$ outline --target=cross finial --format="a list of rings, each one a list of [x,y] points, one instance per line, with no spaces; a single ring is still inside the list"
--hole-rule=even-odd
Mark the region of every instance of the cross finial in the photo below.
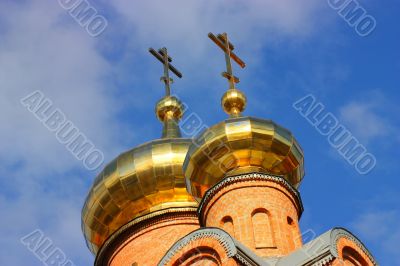
[[[164,82],[165,86],[166,96],[170,96],[171,93],[170,84],[173,83],[173,79],[169,77],[169,70],[171,70],[177,77],[182,78],[182,74],[172,65],[169,63],[172,62],[172,58],[168,55],[167,48],[164,47],[160,49],[159,48],[158,52],[152,48],[149,48],[149,52],[161,62],[164,66],[164,76],[161,77],[161,80]]]
[[[171,96],[171,92],[170,85],[173,81],[169,76],[169,71],[172,71],[177,77],[181,78],[182,74],[173,66],[169,63],[173,61],[168,54],[167,49],[164,47],[157,51],[152,48],[149,48],[149,52],[155,57],[163,64],[164,68],[164,74],[161,78],[165,85],[165,96],[156,104],[156,108],[155,110],[157,118],[164,124],[163,129],[162,138],[177,138],[181,137],[180,129],[178,124],[183,114],[183,105],[176,96]]]
[[[232,43],[228,40],[228,36],[227,33],[219,34],[216,37],[213,33],[209,32],[208,36],[213,42],[223,50],[225,54],[226,66],[226,72],[223,72],[222,75],[224,77],[229,81],[230,89],[235,89],[235,84],[240,82],[239,78],[233,75],[231,60],[232,58],[241,68],[245,68],[245,64],[234,52],[233,54],[234,47]]]
[[[229,88],[221,98],[221,104],[225,112],[229,114],[232,117],[237,117],[241,116],[241,112],[245,109],[247,101],[245,94],[239,90],[235,88],[235,84],[239,82],[239,78],[233,75],[231,60],[232,58],[241,68],[245,68],[245,63],[233,52],[234,48],[233,44],[229,41],[227,33],[219,34],[216,36],[209,32],[208,36],[215,44],[223,50],[225,54],[226,66],[226,72],[222,72],[222,76],[228,80],[229,84]]]

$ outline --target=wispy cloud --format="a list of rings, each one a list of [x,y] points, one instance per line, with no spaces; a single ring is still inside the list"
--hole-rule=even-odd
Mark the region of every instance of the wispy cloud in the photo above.
[[[388,99],[381,93],[375,90],[371,91],[367,91],[361,99],[351,101],[343,106],[339,109],[341,120],[363,141],[367,143],[374,140],[379,140],[379,138],[390,137],[396,141],[395,135],[397,135],[400,126],[395,122],[395,118],[391,112],[396,108],[390,99]]]
[[[111,92],[103,78],[110,69],[110,65],[96,49],[96,42],[72,20],[68,19],[68,14],[55,1],[2,1],[0,5],[1,29],[0,56],[0,104],[1,108],[0,123],[0,175],[1,189],[0,212],[5,214],[1,222],[2,233],[0,259],[3,265],[42,265],[17,242],[19,238],[35,229],[43,229],[69,256],[79,258],[80,265],[89,265],[92,259],[85,247],[80,230],[80,212],[89,181],[94,177],[94,172],[84,171],[79,163],[36,119],[19,104],[19,99],[35,90],[43,90],[57,106],[61,107],[76,125],[110,156],[119,145],[117,139],[118,126],[112,119],[117,111]]]
[[[185,60],[180,60],[181,65],[190,72],[199,74],[198,67],[205,64],[213,69],[219,69],[224,62],[215,58],[214,48],[206,38],[207,32],[229,32],[232,39],[238,47],[251,43],[251,45],[246,45],[246,51],[241,51],[242,56],[249,59],[254,65],[259,59],[258,52],[268,44],[277,46],[284,38],[295,42],[308,37],[319,30],[324,21],[321,8],[326,4],[315,0],[300,2],[292,0],[276,1],[246,1],[242,0],[202,2],[190,0],[184,2],[176,0],[170,1],[166,4],[161,0],[136,2],[124,0],[117,0],[110,3],[120,17],[120,22],[125,24],[125,29],[129,32],[129,36],[137,48],[144,49],[150,46],[161,46],[167,44],[171,51],[178,51]],[[200,72],[208,74],[207,67]]]
[[[394,208],[389,210],[377,210],[363,213],[359,215],[351,225],[360,238],[370,242],[371,243],[375,243],[379,238],[379,246],[375,247],[375,248],[379,249],[381,257],[380,259],[385,261],[379,261],[383,265],[396,264],[396,265],[400,264],[400,256],[398,252],[398,244],[400,241],[400,229],[397,222],[400,220],[400,212]]]

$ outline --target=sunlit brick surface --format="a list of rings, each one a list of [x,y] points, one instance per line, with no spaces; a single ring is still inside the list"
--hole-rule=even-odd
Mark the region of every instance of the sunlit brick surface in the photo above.
[[[111,257],[108,265],[113,266],[132,266],[135,262],[141,266],[155,266],[172,245],[187,234],[199,228],[198,219],[194,216],[192,217],[172,217],[165,219],[163,219],[138,232],[131,236],[118,246]]]
[[[231,184],[223,188],[214,195],[205,207],[204,214],[202,218],[207,227],[220,227],[229,233],[235,238],[252,250],[258,255],[263,257],[268,256],[281,256],[286,255],[302,246],[302,241],[298,223],[298,212],[295,199],[284,186],[271,181],[266,181],[248,181]]]

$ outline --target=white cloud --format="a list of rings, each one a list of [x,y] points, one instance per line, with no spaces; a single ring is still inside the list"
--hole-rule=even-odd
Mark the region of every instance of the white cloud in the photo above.
[[[392,115],[389,111],[396,107],[391,107],[392,104],[390,100],[385,98],[382,94],[375,91],[366,92],[367,98],[353,101],[343,106],[339,109],[341,122],[348,126],[354,135],[366,144],[374,140],[382,140],[397,141],[396,138],[398,131],[398,125],[391,119]],[[388,136],[393,137],[393,139],[387,138]]]
[[[76,265],[90,265],[92,261],[92,257],[87,251],[80,229],[80,207],[84,197],[85,192],[83,182],[77,183],[73,181],[78,179],[73,176],[64,176],[66,179],[60,182],[54,182],[53,186],[45,188],[37,183],[34,187],[30,187],[31,182],[27,179],[27,183],[22,190],[24,192],[11,198],[2,197],[0,201],[0,210],[3,215],[0,224],[1,228],[5,229],[0,240],[0,246],[3,247],[0,251],[0,259],[3,265],[43,265],[27,248],[20,243],[20,238],[37,229],[43,230],[45,235],[51,239],[55,245],[65,252],[67,256],[73,261],[81,262]],[[66,188],[61,190],[59,186]]]
[[[141,1],[117,0],[110,3],[125,19],[132,29],[129,33],[136,46],[142,49],[152,46],[159,47],[167,44],[172,50],[180,53],[180,57],[185,58],[181,63],[190,72],[202,65],[205,70],[213,65],[215,55],[213,46],[207,38],[207,33],[211,31],[215,33],[228,32],[234,43],[239,47],[247,46],[245,50],[239,48],[241,56],[254,60],[253,65],[258,60],[257,52],[268,43],[272,45],[278,43],[284,38],[288,38],[293,42],[308,36],[324,24],[325,18],[322,14],[322,7],[326,4],[315,0],[311,0],[299,2],[294,0],[274,1],[270,0],[266,1],[257,0],[253,1],[238,0],[206,1],[196,1],[192,0],[186,1],[173,0],[166,3],[162,0],[152,1]],[[220,56],[218,62],[223,63]]]
[[[319,1],[312,0],[300,2],[292,0],[276,1],[246,1],[242,0],[202,2],[192,0],[183,2],[178,0],[169,1],[168,4],[160,0],[156,1],[136,2],[124,0],[117,0],[112,3],[119,12],[127,17],[133,24],[140,40],[174,42],[182,47],[191,48],[196,51],[197,46],[201,44],[205,34],[209,31],[225,31],[232,32],[236,39],[242,42],[267,39],[271,36],[262,36],[269,31],[275,36],[284,35],[300,36],[306,35],[316,27],[315,23],[316,18],[312,15],[316,15],[322,5]]]
[[[379,249],[382,258],[377,258],[378,261],[384,265],[383,260],[387,263],[391,262],[393,264],[400,264],[400,256],[398,252],[398,244],[400,241],[400,230],[398,226],[398,222],[400,219],[400,212],[397,210],[376,210],[378,211],[365,212],[355,219],[351,226],[355,229],[361,240],[369,241],[372,243],[376,243],[379,238],[380,241],[375,248]]]
[[[12,163],[17,160],[25,162],[30,170],[39,171],[46,169],[61,171],[77,165],[76,161],[34,117],[21,106],[20,99],[35,90],[42,90],[46,96],[52,100],[55,106],[60,108],[100,149],[111,150],[115,142],[111,141],[115,135],[112,130],[112,118],[116,111],[116,106],[102,78],[110,70],[110,66],[95,49],[95,43],[77,23],[71,19],[72,25],[60,22],[64,16],[68,16],[64,10],[56,4],[36,2],[20,6],[16,4],[2,4],[0,14],[9,26],[0,43],[0,72],[3,78],[0,79],[1,95],[0,99],[2,111],[5,115],[0,117],[2,128],[0,135],[2,142],[0,157]],[[102,134],[96,133],[102,128]],[[40,166],[46,164],[45,169]]]
[[[19,242],[19,238],[37,228],[43,230],[62,249],[70,256],[81,258],[81,265],[88,265],[92,259],[85,246],[80,229],[80,213],[87,187],[87,181],[93,178],[94,173],[79,171],[83,165],[74,158],[38,120],[20,104],[20,99],[35,90],[40,90],[53,101],[54,105],[62,110],[94,144],[108,155],[118,149],[117,126],[113,121],[117,108],[111,92],[102,78],[110,71],[110,65],[96,50],[96,42],[54,1],[32,1],[21,3],[2,1],[0,5],[1,29],[0,56],[0,105],[2,115],[0,115],[0,172],[1,192],[0,211],[3,215],[0,224],[2,231],[1,247],[0,257],[3,265],[42,265]],[[71,175],[71,172],[80,172],[83,176]]]

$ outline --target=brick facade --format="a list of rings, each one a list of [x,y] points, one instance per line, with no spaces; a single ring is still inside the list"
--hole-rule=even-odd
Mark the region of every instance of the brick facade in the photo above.
[[[262,259],[273,259],[277,265],[303,265],[307,261],[320,261],[321,265],[344,266],[360,266],[377,265],[372,256],[359,240],[344,229],[332,229],[310,244],[303,245],[298,223],[303,209],[300,197],[297,191],[281,177],[258,173],[251,173],[226,178],[207,191],[196,212],[195,209],[174,210],[161,213],[150,213],[148,217],[143,217],[139,222],[135,220],[125,226],[111,241],[107,241],[97,256],[95,266],[147,266],[160,265],[164,266],[193,265],[222,265],[226,266],[243,265],[265,265]]]
[[[97,266],[130,266],[134,265],[147,266],[155,266],[163,256],[175,242],[187,234],[199,228],[198,218],[195,212],[189,213],[177,213],[172,213],[159,215],[150,219],[146,219],[138,224],[128,225],[127,233],[123,233],[113,240],[113,243],[103,248],[104,254],[99,255],[95,264]]]
[[[295,198],[289,190],[284,186],[276,182],[269,180],[239,180],[224,186],[212,196],[203,208],[200,219],[203,225],[207,227],[218,227],[223,229],[244,245],[248,247],[261,257],[274,256],[282,256],[286,255],[302,246],[302,242],[301,235],[298,223],[299,217],[299,207]]]

